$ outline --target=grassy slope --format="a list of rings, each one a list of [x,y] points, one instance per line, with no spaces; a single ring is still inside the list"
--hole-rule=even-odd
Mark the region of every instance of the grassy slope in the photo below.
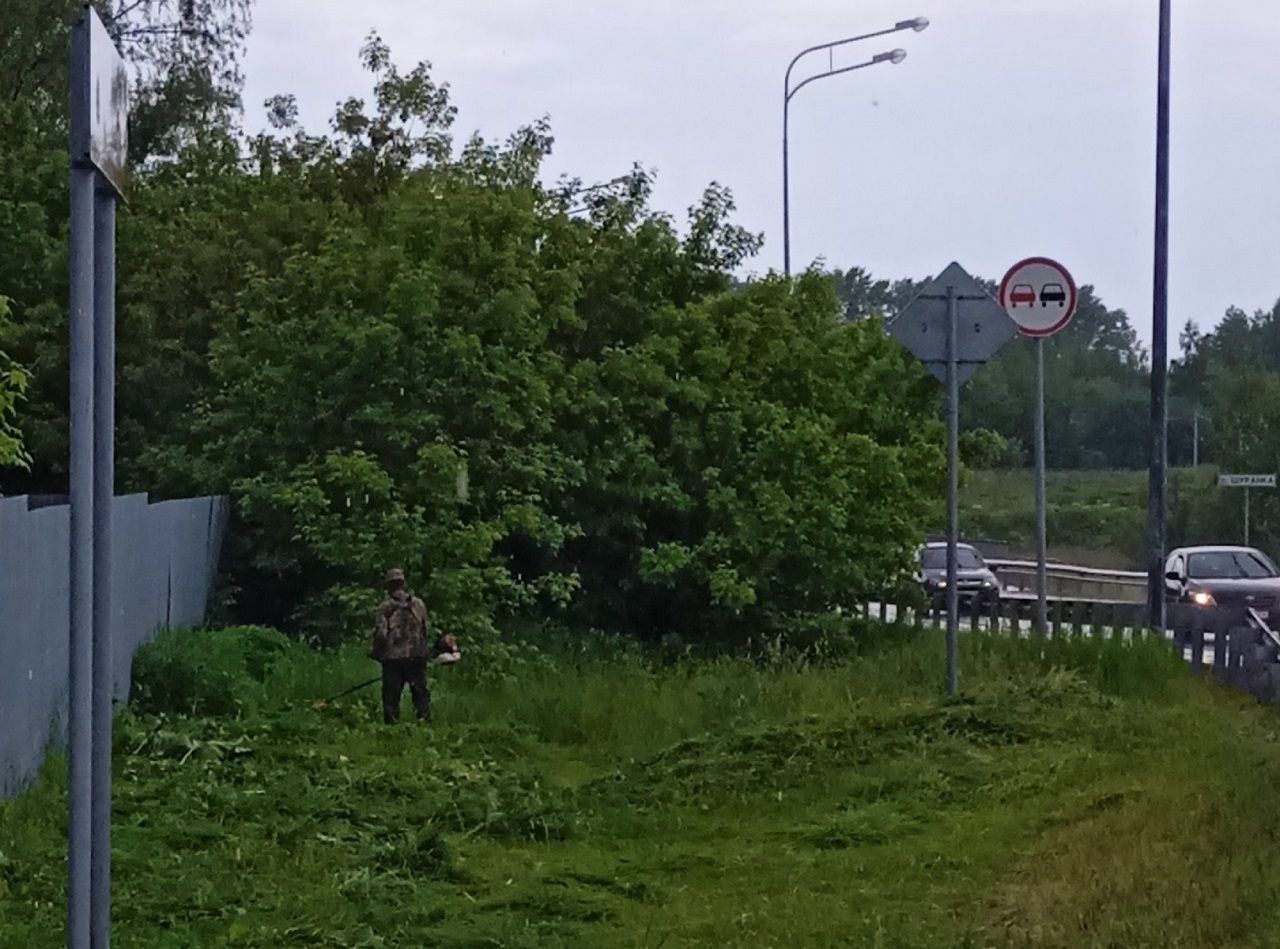
[[[1133,568],[1141,562],[1145,543],[1147,475],[1144,471],[1087,471],[1048,471],[1046,479],[1047,525],[1051,556],[1068,561],[1109,568]],[[1017,551],[1028,555],[1034,551],[1034,472],[1027,470],[975,471],[961,493],[961,522],[963,531],[971,536],[1010,542]]]
[[[171,637],[141,663],[143,676],[174,688],[139,695],[143,707],[191,701],[194,716],[126,714],[116,731],[116,947],[262,946],[564,946],[1233,947],[1277,945],[1280,915],[1277,905],[1280,756],[1273,713],[1194,681],[1163,650],[1056,643],[1041,657],[1028,645],[968,636],[963,641],[964,699],[939,701],[942,647],[934,634],[894,631],[858,657],[823,667],[724,660],[657,668],[635,656],[546,660],[530,653],[493,650],[437,675],[438,724],[377,726],[371,694],[343,707],[315,709],[308,700],[369,673],[357,655],[320,656],[250,633],[201,634],[199,650]],[[29,795],[0,806],[0,947],[60,946],[64,772],[55,760]],[[273,696],[238,671],[243,655]]]

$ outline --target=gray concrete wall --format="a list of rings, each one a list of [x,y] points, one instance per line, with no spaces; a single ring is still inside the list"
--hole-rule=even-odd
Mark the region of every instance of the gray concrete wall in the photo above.
[[[0,498],[0,798],[15,795],[36,775],[47,747],[66,739],[69,617],[69,508],[64,504],[38,506],[25,497]],[[194,626],[203,622],[228,515],[226,498],[210,497],[151,503],[144,494],[116,497],[113,513],[112,622],[114,687],[117,701],[127,701],[134,651],[160,628]]]

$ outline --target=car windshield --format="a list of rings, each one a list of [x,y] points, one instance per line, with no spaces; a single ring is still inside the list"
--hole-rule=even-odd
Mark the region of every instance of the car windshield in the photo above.
[[[1276,575],[1274,569],[1257,555],[1247,551],[1220,551],[1191,554],[1188,559],[1188,577],[1202,579],[1231,579],[1270,578]]]
[[[946,568],[946,547],[931,547],[923,550],[922,555],[922,564],[925,569],[941,570]],[[963,547],[957,547],[957,565],[959,569],[982,569],[985,565],[978,553],[971,548]]]

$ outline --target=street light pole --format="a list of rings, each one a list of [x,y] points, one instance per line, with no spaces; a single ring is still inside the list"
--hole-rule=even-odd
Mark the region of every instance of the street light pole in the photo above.
[[[901,63],[906,56],[906,52],[900,49],[878,55],[870,60],[853,66],[834,69],[833,52],[837,47],[909,29],[919,32],[929,27],[929,20],[923,16],[912,19],[900,21],[891,28],[809,47],[794,56],[788,65],[784,78],[783,143],[783,212],[784,272],[790,276],[789,183],[789,104],[794,95],[806,85],[814,81],[852,71],[882,62]],[[793,88],[791,84],[792,71],[801,59],[813,52],[828,51],[829,61],[828,70],[807,78]]]

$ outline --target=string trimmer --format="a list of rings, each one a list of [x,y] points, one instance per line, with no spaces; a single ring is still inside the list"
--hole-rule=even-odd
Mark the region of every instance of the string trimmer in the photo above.
[[[440,664],[451,664],[457,662],[461,657],[461,651],[455,638],[450,634],[446,634],[438,639],[435,645],[436,652],[431,661]],[[350,687],[326,699],[315,700],[314,707],[318,709],[324,708],[338,699],[366,688],[381,681],[381,674],[359,684]]]

